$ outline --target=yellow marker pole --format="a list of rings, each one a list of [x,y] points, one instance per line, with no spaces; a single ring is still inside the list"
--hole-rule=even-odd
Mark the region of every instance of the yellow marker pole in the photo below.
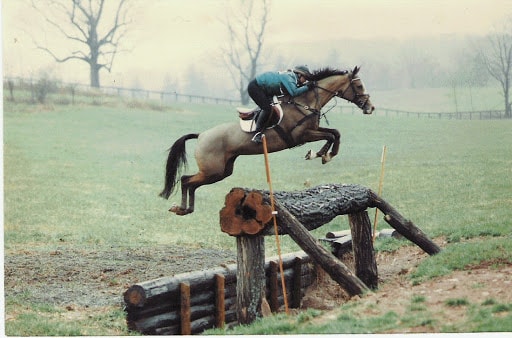
[[[280,240],[279,237],[277,221],[276,216],[277,212],[275,211],[274,198],[270,170],[270,166],[268,156],[268,151],[265,134],[262,138],[263,146],[265,163],[267,180],[269,187],[269,192],[271,204],[271,208],[273,217],[274,229],[276,240],[277,249],[279,258],[279,264],[281,277],[282,289],[284,301],[285,311],[288,316],[289,313],[288,302],[287,297],[284,272],[282,257],[281,254]]]
[[[379,181],[378,194],[379,198],[382,193],[382,189],[384,176],[385,166],[385,162],[387,150],[387,146],[385,144],[383,147],[381,159],[381,172]],[[375,210],[374,226],[373,235],[373,240],[375,241],[377,231],[378,213],[379,211],[377,207]]]

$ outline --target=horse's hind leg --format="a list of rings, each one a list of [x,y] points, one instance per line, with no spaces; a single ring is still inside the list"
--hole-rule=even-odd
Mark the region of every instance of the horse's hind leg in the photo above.
[[[187,204],[187,197],[190,191],[189,187],[188,187],[190,179],[196,175],[185,175],[180,178],[181,184],[181,191],[182,195],[181,204],[180,206],[176,205],[173,205],[169,210],[170,212],[174,212],[178,215],[185,215],[192,212],[193,210],[191,211]]]
[[[206,176],[200,172],[196,174],[188,176],[184,176],[181,178],[182,188],[182,201],[180,206],[173,206],[169,211],[176,213],[178,215],[186,215],[191,213],[194,211],[195,197],[195,190],[201,186],[214,183],[219,181],[227,177],[223,175],[216,175]]]

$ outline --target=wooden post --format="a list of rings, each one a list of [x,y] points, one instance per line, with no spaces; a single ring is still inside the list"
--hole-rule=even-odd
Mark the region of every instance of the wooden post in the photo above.
[[[422,230],[417,227],[410,221],[406,219],[388,203],[373,192],[370,192],[373,205],[381,210],[385,215],[384,220],[406,238],[417,245],[427,253],[430,255],[438,254],[442,249],[428,237]]]
[[[354,254],[356,276],[364,282],[370,289],[378,289],[378,278],[377,265],[374,252],[373,242],[372,227],[367,211],[362,211],[354,214],[349,214],[348,217],[351,229],[353,245],[352,246]]]
[[[264,267],[265,263],[264,250],[264,236],[238,236],[236,240],[237,242],[237,319],[240,324],[247,324],[251,323],[257,318],[262,316],[261,311],[262,298],[264,297],[265,287],[265,271]]]
[[[190,284],[182,282],[180,285],[180,308],[181,330],[181,335],[191,335],[191,317],[190,294]]]
[[[301,276],[302,272],[302,259],[299,257],[297,257],[294,262],[293,269],[293,288],[291,291],[292,297],[290,308],[300,308],[301,301],[302,295],[302,280]]]
[[[216,319],[216,328],[223,328],[225,323],[225,279],[224,275],[220,274],[215,274],[215,301],[216,311],[215,315]]]
[[[279,310],[278,293],[279,293],[278,278],[279,264],[275,261],[270,261],[269,266],[269,290],[270,294],[269,305],[271,309],[272,312],[276,312]]]

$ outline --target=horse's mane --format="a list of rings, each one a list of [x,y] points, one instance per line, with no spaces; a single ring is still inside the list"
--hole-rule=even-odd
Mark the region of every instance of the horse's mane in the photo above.
[[[330,76],[339,75],[345,75],[349,72],[346,70],[341,70],[329,67],[324,67],[326,68],[321,68],[312,72],[312,75],[308,77],[308,80],[313,81],[317,81],[325,78]]]

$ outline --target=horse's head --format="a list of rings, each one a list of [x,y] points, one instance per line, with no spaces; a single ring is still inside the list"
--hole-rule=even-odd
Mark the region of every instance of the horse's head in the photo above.
[[[371,114],[375,108],[370,99],[370,95],[366,91],[364,84],[360,77],[358,75],[360,68],[356,66],[351,73],[348,74],[350,82],[347,88],[337,95],[357,105],[361,109],[362,109],[364,114]]]
[[[316,71],[310,76],[309,80],[313,81],[317,81],[317,88],[323,89],[325,95],[322,106],[330,100],[334,96],[340,97],[353,103],[363,110],[363,114],[371,114],[375,108],[370,100],[370,96],[366,91],[365,87],[362,80],[358,75],[360,68],[356,66],[351,72],[344,70],[342,71],[334,69],[326,68]]]

